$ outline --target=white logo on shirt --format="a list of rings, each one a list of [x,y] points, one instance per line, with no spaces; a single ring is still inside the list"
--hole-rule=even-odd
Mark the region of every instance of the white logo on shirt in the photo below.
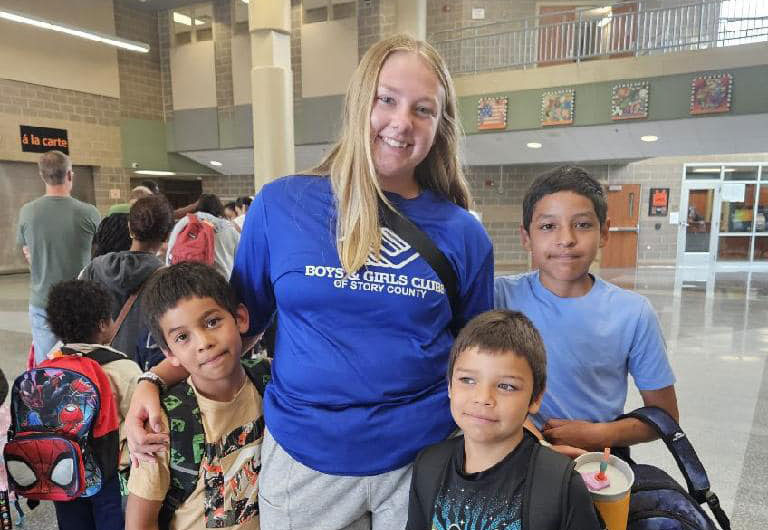
[[[376,258],[371,252],[365,265],[398,270],[403,268],[410,263],[419,257],[419,253],[412,250],[411,244],[409,244],[397,234],[388,228],[384,227],[381,230],[381,248],[380,257]]]

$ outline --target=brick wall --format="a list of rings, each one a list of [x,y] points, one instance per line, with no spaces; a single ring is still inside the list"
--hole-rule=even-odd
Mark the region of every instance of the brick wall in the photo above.
[[[218,175],[216,176],[204,176],[202,179],[202,185],[203,193],[210,193],[215,194],[222,199],[233,199],[239,196],[254,194],[254,184],[253,175]]]
[[[118,49],[117,55],[120,80],[120,117],[158,120],[163,118],[163,98],[161,78],[161,67],[157,13],[148,12],[131,8],[128,0],[114,0],[114,11],[116,34],[121,37],[147,43],[150,47],[150,52],[145,54],[125,51]]]
[[[232,6],[230,0],[214,0],[213,5],[213,17],[215,70],[217,106],[220,119],[232,119],[234,102],[233,87],[231,44],[232,33]]]
[[[302,6],[301,0],[291,0],[291,63],[293,83],[293,96],[294,116],[296,116],[301,107],[302,91],[302,75],[301,44]]]
[[[169,10],[158,11],[158,42],[160,66],[160,78],[162,94],[163,108],[163,117],[167,121],[173,118],[173,101],[170,62],[170,50],[171,40],[170,17]]]
[[[357,17],[358,25],[358,52],[360,59],[372,44],[395,33],[397,21],[397,6],[395,0],[377,0],[371,1],[359,0],[358,5]]]

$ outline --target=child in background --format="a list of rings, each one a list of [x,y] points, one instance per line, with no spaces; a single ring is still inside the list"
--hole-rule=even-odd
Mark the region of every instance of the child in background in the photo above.
[[[665,410],[677,420],[678,414],[673,375],[666,353],[666,347],[655,312],[646,298],[606,282],[589,273],[589,267],[608,238],[610,222],[607,218],[607,204],[601,185],[582,168],[562,166],[534,180],[523,200],[522,244],[531,254],[536,271],[515,276],[498,277],[495,281],[495,307],[523,311],[541,333],[548,355],[548,388],[542,399],[540,411],[533,418],[535,426],[556,449],[572,456],[588,451],[601,451],[606,447],[624,447],[658,438],[652,429],[636,419],[614,420],[623,413],[627,394],[628,374],[632,375],[646,406],[657,406]]]
[[[519,312],[497,310],[482,314],[471,320],[458,336],[451,352],[448,371],[451,412],[463,435],[427,448],[416,458],[412,478],[407,530],[427,530],[437,528],[464,530],[474,529],[479,521],[492,521],[495,528],[514,528],[526,530],[598,530],[600,526],[584,483],[567,458],[541,446],[535,436],[522,427],[528,414],[538,412],[545,387],[547,366],[546,355],[540,336],[529,320]]]
[[[129,494],[126,516],[128,530],[168,528],[183,530],[210,528],[259,529],[258,478],[260,470],[260,451],[264,429],[261,394],[269,372],[267,361],[251,364],[241,360],[243,345],[241,336],[248,328],[248,312],[244,305],[237,303],[234,293],[225,279],[211,267],[197,262],[183,262],[157,272],[150,280],[144,295],[143,303],[152,334],[171,363],[189,371],[189,378],[165,392],[162,397],[165,409],[164,428],[170,432],[170,451],[158,454],[156,462],[142,462],[132,469],[128,484]],[[200,425],[199,439],[192,435],[190,430],[195,423]],[[190,455],[171,464],[168,453],[175,455]],[[185,473],[178,473],[179,466],[185,468]]]
[[[102,487],[95,495],[68,501],[54,501],[59,530],[112,530],[123,527],[124,523],[117,471],[130,465],[123,429],[124,413],[127,409],[140,372],[138,366],[123,354],[105,345],[110,343],[114,332],[114,322],[111,316],[113,302],[110,294],[99,282],[83,280],[68,280],[54,285],[50,292],[46,310],[51,328],[64,345],[39,366],[67,368],[77,371],[82,359],[92,359],[99,364],[108,382],[108,390],[100,384],[100,375],[94,381],[100,389],[101,400],[99,416],[93,428],[91,447],[102,474]],[[103,436],[99,436],[100,430],[109,431]],[[112,395],[104,395],[110,390]],[[116,427],[112,432],[111,424]]]

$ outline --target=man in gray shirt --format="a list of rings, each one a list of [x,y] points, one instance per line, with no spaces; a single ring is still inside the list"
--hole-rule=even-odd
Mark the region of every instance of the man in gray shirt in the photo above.
[[[49,288],[54,284],[62,280],[75,278],[90,260],[91,242],[100,221],[100,214],[96,208],[71,197],[73,178],[72,164],[68,156],[59,151],[50,151],[42,155],[38,163],[40,175],[45,185],[45,195],[24,205],[20,211],[17,236],[17,241],[31,267],[29,310],[36,364],[42,362],[58,340],[49,329],[45,310]]]

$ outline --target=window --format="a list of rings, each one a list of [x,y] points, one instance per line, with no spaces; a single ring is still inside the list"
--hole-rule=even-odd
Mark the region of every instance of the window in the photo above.
[[[192,7],[180,8],[171,11],[171,15],[173,39],[174,44],[178,46],[201,41],[213,41],[213,35],[212,25],[213,19],[213,12],[211,4],[198,4]]]

